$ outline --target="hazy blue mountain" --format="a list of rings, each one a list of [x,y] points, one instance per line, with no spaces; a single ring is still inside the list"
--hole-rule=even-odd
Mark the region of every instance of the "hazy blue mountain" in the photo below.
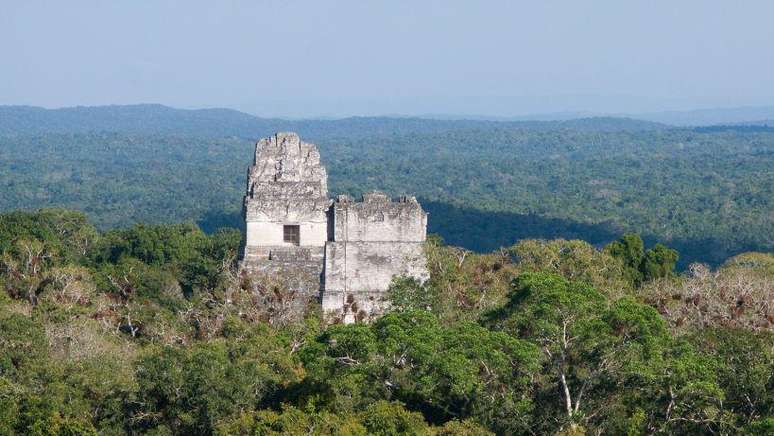
[[[112,132],[154,134],[172,134],[213,137],[223,137],[234,136],[256,138],[278,131],[294,131],[311,136],[326,136],[391,135],[411,132],[424,133],[455,130],[513,128],[543,129],[547,130],[566,129],[586,131],[637,131],[666,128],[662,124],[628,118],[599,117],[552,121],[541,120],[519,121],[432,119],[410,117],[354,117],[332,120],[328,119],[286,120],[261,118],[231,109],[209,109],[187,110],[152,104],[135,105],[80,107],[53,109],[25,106],[0,106],[0,134],[22,134]]]
[[[747,107],[725,108],[704,109],[684,111],[670,111],[650,113],[645,113],[630,115],[636,118],[655,122],[680,126],[695,126],[725,124],[759,124],[767,122],[761,120],[774,120],[774,106],[761,106],[759,107]],[[771,125],[772,121],[768,121]]]
[[[5,134],[81,133],[96,132],[152,133],[217,136],[225,136],[261,133],[273,127],[281,127],[284,123],[279,120],[260,119],[238,111],[227,109],[215,109],[183,110],[155,104],[143,104],[141,105],[120,105],[50,109],[26,106],[0,106],[0,133]]]

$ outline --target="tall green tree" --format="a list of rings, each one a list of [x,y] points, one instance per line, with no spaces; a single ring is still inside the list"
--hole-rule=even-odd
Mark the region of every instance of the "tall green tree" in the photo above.
[[[550,426],[553,416],[563,416],[562,422],[571,425],[586,423],[615,401],[615,380],[624,380],[632,373],[655,373],[653,362],[659,362],[664,349],[670,343],[664,320],[651,308],[628,299],[622,299],[611,305],[605,296],[586,284],[569,281],[560,276],[543,273],[525,273],[514,279],[509,301],[501,308],[491,312],[484,318],[484,324],[518,338],[534,343],[542,352],[543,369],[538,395],[544,406],[539,414],[546,413],[540,425]]]
[[[522,431],[529,426],[528,416],[532,406],[529,400],[530,373],[537,367],[538,349],[528,343],[471,323],[463,323],[452,328],[442,326],[432,313],[422,310],[388,314],[372,325],[332,326],[303,351],[302,358],[309,371],[306,386],[318,386],[316,399],[325,394],[325,402],[335,410],[361,410],[373,401],[397,399],[405,403],[410,409],[420,411],[433,422],[471,418],[506,433]]]
[[[605,247],[605,251],[615,258],[619,259],[623,262],[625,275],[632,285],[639,286],[645,281],[672,276],[679,257],[678,252],[659,243],[647,251],[640,235],[630,233],[623,235],[620,239],[609,244]]]

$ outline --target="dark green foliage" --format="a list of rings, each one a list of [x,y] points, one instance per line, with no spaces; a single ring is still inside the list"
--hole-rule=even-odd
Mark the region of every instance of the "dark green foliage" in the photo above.
[[[612,256],[619,259],[623,262],[625,275],[632,285],[639,285],[644,282],[673,275],[679,256],[677,251],[658,243],[651,249],[645,250],[643,241],[638,234],[626,234],[617,241],[611,243],[606,246],[606,251]]]
[[[638,419],[640,406],[655,414],[648,417],[650,426],[661,426],[672,429],[676,428],[668,416],[659,415],[663,404],[658,404],[666,389],[673,393],[673,407],[685,406],[678,414],[709,422],[707,426],[718,425],[717,416],[705,414],[705,407],[715,407],[718,390],[715,375],[702,357],[696,357],[691,348],[676,353],[664,321],[654,309],[626,297],[611,304],[603,295],[586,285],[570,282],[559,276],[541,273],[527,273],[515,278],[509,302],[503,307],[486,315],[485,324],[514,336],[533,343],[543,351],[543,365],[536,388],[536,394],[542,407],[533,415],[534,425],[543,432],[553,432],[563,427],[567,429],[576,426],[622,426],[617,430],[623,432]],[[627,386],[622,392],[619,386]]]
[[[97,435],[96,431],[89,416],[89,408],[94,406],[87,396],[88,389],[82,390],[83,386],[77,386],[68,382],[74,375],[71,367],[56,362],[52,359],[44,326],[40,322],[20,314],[9,313],[0,308],[0,431],[4,434],[30,434]],[[90,378],[89,385],[98,381]],[[109,408],[109,400],[102,405]]]
[[[168,347],[153,352],[139,362],[137,367],[138,395],[136,416],[141,418],[138,423],[139,427],[163,425],[176,434],[210,434],[218,421],[239,410],[246,410],[260,405],[277,390],[281,377],[272,366],[272,357],[259,355],[254,348],[234,343],[213,342],[185,349]]]
[[[414,435],[419,436],[428,433],[428,427],[421,414],[406,411],[399,403],[391,403],[380,401],[368,406],[363,414],[362,421],[369,434],[379,436],[402,435]]]
[[[674,274],[675,253],[659,244],[647,251],[639,237],[630,234],[601,251],[582,241],[523,241],[510,249],[484,255],[445,245],[436,237],[425,246],[431,278],[425,283],[398,277],[391,287],[392,310],[371,324],[327,325],[313,306],[302,319],[279,323],[242,284],[233,266],[240,232],[227,230],[208,235],[192,224],[142,225],[98,234],[81,215],[56,209],[0,215],[1,244],[0,262],[0,434],[151,434],[480,435],[501,434],[765,434],[771,430],[774,410],[774,338],[764,319],[772,272],[770,254],[752,253],[736,256],[716,273],[693,268],[690,278]],[[669,296],[682,287],[704,303],[678,302],[701,320],[681,325],[682,313],[658,298],[654,304],[665,316],[643,303],[663,294]],[[750,321],[729,323],[726,296],[738,308],[737,292],[756,313]],[[631,280],[648,282],[634,289]]]
[[[212,236],[208,236],[192,223],[180,225],[136,225],[126,230],[117,230],[106,233],[92,252],[92,259],[98,264],[120,264],[124,259],[131,258],[153,267],[163,267],[181,277],[180,284],[184,293],[189,296],[195,289],[211,289],[216,286],[217,277],[225,261],[234,260],[242,235],[234,229],[222,229]]]
[[[765,427],[764,421],[768,418],[770,427],[774,411],[774,337],[772,331],[752,332],[742,329],[726,329],[712,328],[692,333],[691,340],[702,353],[714,359],[717,365],[718,381],[724,393],[723,407],[726,414],[724,418],[725,427],[728,431],[759,426]]]
[[[45,358],[48,352],[45,333],[41,324],[34,321],[20,314],[4,314],[0,319],[0,359],[0,374],[4,377],[20,378],[28,375],[33,372],[41,360]]]
[[[243,414],[236,418],[222,423],[217,429],[219,434],[300,435],[314,434],[319,435],[363,436],[368,435],[422,435],[433,434],[434,429],[427,424],[420,413],[409,411],[401,404],[397,402],[377,401],[360,412],[339,415],[324,411],[302,410],[292,406],[284,406],[281,412],[265,410],[252,414]],[[457,423],[457,427],[449,428],[462,428],[472,435],[486,435],[486,431],[472,423],[461,424]],[[442,434],[448,434],[445,427],[437,430]]]
[[[651,249],[647,250],[643,259],[641,267],[644,281],[647,281],[672,275],[678,260],[679,256],[677,251],[669,248],[661,244],[657,244]]]
[[[635,234],[625,234],[617,241],[610,243],[606,248],[609,254],[617,258],[621,259],[626,269],[626,273],[631,283],[637,283],[642,281],[642,273],[641,268],[644,257],[644,244],[640,236]]]
[[[433,422],[472,418],[504,432],[523,431],[532,403],[522,395],[528,388],[530,371],[534,370],[538,356],[536,348],[524,342],[470,323],[462,323],[452,328],[442,327],[434,315],[426,311],[408,311],[386,315],[373,325],[332,326],[302,353],[303,360],[309,371],[308,386],[318,386],[317,402],[324,397],[324,403],[336,411],[359,410],[377,400],[400,400],[412,409],[420,411]]]
[[[97,238],[97,230],[87,221],[87,217],[83,213],[60,209],[43,209],[37,212],[16,211],[2,215],[0,222],[0,253],[14,250],[16,244],[20,241],[34,241],[45,242],[45,249],[47,257],[56,256],[58,260],[65,263],[76,261],[83,257]]]

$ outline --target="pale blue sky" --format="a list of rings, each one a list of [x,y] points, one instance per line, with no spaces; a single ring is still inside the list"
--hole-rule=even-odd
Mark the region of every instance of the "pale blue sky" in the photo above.
[[[576,111],[632,112],[719,106],[774,105],[774,2],[769,0],[573,1],[418,1],[297,1],[78,1],[0,0],[0,104],[27,104],[51,107],[152,102],[181,107],[230,107],[266,116],[328,116],[382,113],[516,115],[545,112]]]

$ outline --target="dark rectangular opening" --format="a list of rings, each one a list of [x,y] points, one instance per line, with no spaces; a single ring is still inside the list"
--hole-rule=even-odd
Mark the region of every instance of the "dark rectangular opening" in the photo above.
[[[283,242],[290,243],[297,246],[300,245],[300,225],[283,225]]]

